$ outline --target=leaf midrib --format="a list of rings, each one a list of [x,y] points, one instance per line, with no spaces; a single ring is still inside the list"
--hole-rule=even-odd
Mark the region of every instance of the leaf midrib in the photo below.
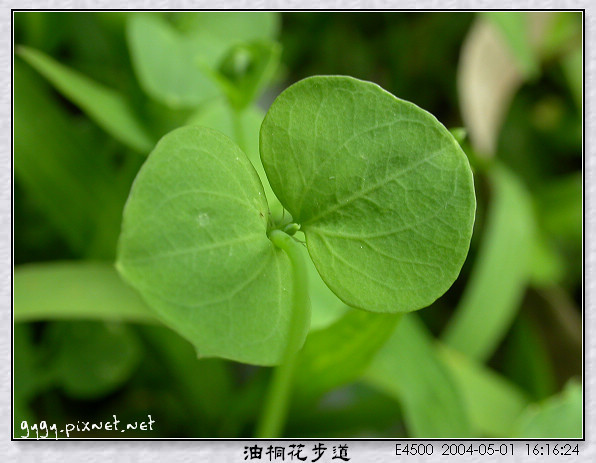
[[[384,178],[383,180],[372,185],[367,188],[358,191],[346,198],[338,199],[337,203],[326,209],[314,216],[302,222],[302,226],[304,227],[317,221],[332,213],[345,207],[350,206],[352,201],[359,199],[391,182],[396,180],[408,172],[415,169],[420,165],[430,161],[444,152],[442,148],[419,161],[416,162],[406,168],[399,171],[394,175]]]

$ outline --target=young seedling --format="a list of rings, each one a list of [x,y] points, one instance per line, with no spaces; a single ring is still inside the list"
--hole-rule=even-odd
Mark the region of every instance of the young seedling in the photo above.
[[[260,156],[267,178],[260,179],[247,157],[233,141],[216,131],[200,127],[182,127],[165,136],[156,146],[136,178],[124,211],[117,266],[124,278],[138,290],[163,321],[193,343],[201,356],[215,356],[264,366],[283,363],[271,395],[281,396],[291,374],[292,357],[303,343],[309,327],[309,308],[305,265],[298,241],[292,236],[299,228],[304,234],[309,255],[326,285],[349,306],[374,312],[403,313],[426,307],[443,294],[457,277],[467,253],[474,221],[475,199],[472,174],[466,157],[453,136],[432,115],[409,102],[398,99],[375,84],[341,76],[318,76],[302,80],[285,90],[271,105],[260,130]],[[287,212],[285,221],[275,221],[269,211],[268,202],[279,200]],[[261,181],[268,181],[276,197],[266,198]],[[261,430],[264,435],[273,428],[265,424]]]

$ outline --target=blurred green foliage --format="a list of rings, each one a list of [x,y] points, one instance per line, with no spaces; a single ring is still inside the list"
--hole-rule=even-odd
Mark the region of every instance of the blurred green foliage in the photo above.
[[[191,122],[215,128],[235,139],[263,175],[258,156],[258,127],[271,100],[290,83],[314,74],[345,74],[372,81],[431,112],[448,128],[462,127],[473,136],[475,127],[462,117],[458,70],[472,26],[481,20],[492,24],[495,43],[512,56],[510,67],[518,80],[509,94],[495,93],[503,114],[492,155],[480,151],[471,137],[461,142],[474,168],[478,205],[474,237],[467,261],[455,285],[430,307],[392,327],[377,316],[347,310],[323,289],[312,296],[315,321],[302,354],[285,435],[294,437],[581,437],[582,261],[582,13],[483,14],[463,13],[117,13],[15,12],[14,17],[14,129],[15,231],[14,436],[22,435],[20,421],[58,423],[117,419],[135,421],[151,414],[156,423],[153,433],[137,431],[115,437],[251,437],[261,409],[271,370],[215,359],[198,358],[193,348],[175,333],[153,321],[151,313],[112,269],[122,210],[135,175],[156,140],[174,128]],[[107,437],[111,433],[94,431],[76,437]],[[541,34],[532,33],[532,24],[541,25]]]

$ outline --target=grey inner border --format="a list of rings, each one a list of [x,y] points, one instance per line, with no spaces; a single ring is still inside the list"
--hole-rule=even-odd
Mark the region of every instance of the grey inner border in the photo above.
[[[594,275],[596,267],[596,243],[590,239],[596,227],[596,154],[594,144],[596,124],[594,105],[595,96],[594,75],[596,64],[596,16],[592,16],[596,8],[588,1],[573,2],[531,1],[520,2],[487,0],[476,2],[467,1],[407,0],[369,0],[335,1],[331,0],[283,1],[264,0],[255,2],[226,0],[222,2],[178,0],[166,1],[130,0],[124,3],[112,0],[88,1],[49,0],[20,2],[1,0],[2,16],[0,27],[3,46],[0,53],[1,68],[6,70],[1,76],[0,153],[0,262],[0,298],[1,302],[0,323],[2,330],[0,349],[3,355],[0,412],[3,439],[0,444],[0,453],[9,461],[77,462],[102,463],[106,461],[118,461],[151,463],[164,461],[189,462],[244,462],[244,446],[254,445],[255,441],[157,441],[89,442],[65,441],[11,442],[12,419],[11,414],[11,142],[11,8],[28,9],[220,9],[383,9],[514,9],[519,8],[542,9],[585,9],[585,97],[586,105],[585,128],[585,182],[584,189],[585,215],[585,305],[586,309],[585,330],[585,382],[586,442],[580,444],[580,457],[562,457],[567,461],[596,461],[596,439],[593,434],[596,427],[596,398],[594,394],[596,359],[596,314],[592,311],[596,286]],[[347,441],[325,441],[327,450],[320,462],[342,462],[331,458],[333,445],[348,444],[350,462],[359,463],[394,462],[405,458],[409,461],[428,462],[457,460],[467,462],[494,461],[494,457],[467,456],[449,457],[441,456],[441,445],[447,441],[433,441],[434,451],[432,456],[395,457],[395,441]],[[526,462],[541,461],[563,461],[561,456],[526,456],[526,442],[514,442],[514,456],[498,458],[504,461]],[[265,448],[270,444],[281,446],[299,442],[270,442],[262,441],[257,443]],[[303,442],[305,447],[304,455],[313,458],[310,448],[317,442]],[[269,461],[264,452],[262,461]]]

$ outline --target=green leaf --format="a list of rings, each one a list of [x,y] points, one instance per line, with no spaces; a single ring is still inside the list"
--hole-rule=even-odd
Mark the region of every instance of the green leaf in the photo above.
[[[304,249],[304,258],[308,272],[308,282],[309,296],[311,304],[311,323],[310,330],[313,331],[324,329],[342,317],[350,308],[343,303],[327,286],[323,281],[318,273],[314,264],[310,258],[305,246]]]
[[[21,45],[18,49],[19,55],[47,79],[67,98],[82,109],[88,116],[107,132],[123,143],[138,151],[148,152],[154,144],[151,138],[140,124],[127,102],[120,94],[57,62],[41,52]]]
[[[33,340],[33,332],[31,324],[17,323],[14,326],[14,387],[15,401],[21,402],[26,406],[29,400],[49,385],[52,379],[44,362],[44,357],[37,348]]]
[[[208,429],[212,429],[220,421],[225,417],[222,411],[228,408],[233,397],[233,378],[225,361],[218,359],[198,359],[195,350],[191,344],[169,329],[162,326],[143,326],[138,328],[155,351],[155,356],[162,358],[167,370],[168,377],[174,385],[175,390],[182,395],[185,406],[195,412],[202,420],[209,421]]]
[[[546,287],[559,284],[565,275],[565,263],[562,256],[551,242],[546,237],[542,230],[536,230],[536,235],[533,244],[531,262],[531,283],[533,286]]]
[[[453,137],[433,116],[412,104],[398,99],[374,84],[342,76],[317,76],[300,81],[283,92],[275,101],[266,115],[260,134],[262,161],[274,192],[305,233],[309,252],[322,278],[338,297],[351,306],[379,312],[406,312],[427,306],[444,293],[457,277],[467,253],[474,219],[475,203],[472,173],[465,155]]]
[[[514,431],[513,425],[529,403],[529,399],[520,389],[503,377],[493,371],[457,352],[443,345],[439,345],[439,355],[451,374],[463,399],[471,423],[481,436],[511,438]]]
[[[183,127],[168,134],[160,141],[137,176],[124,211],[117,266],[122,275],[139,291],[164,322],[193,343],[201,356],[218,356],[248,363],[270,365],[280,362],[288,336],[293,285],[289,258],[268,239],[267,230],[269,213],[262,186],[256,172],[245,154],[226,136],[210,129],[198,127]]]
[[[130,376],[134,371],[142,356],[142,349],[140,341],[134,332],[127,326],[120,323],[113,323],[81,321],[74,322],[54,322],[48,329],[48,338],[56,350],[51,366],[58,382],[69,396],[82,399],[93,399],[106,395],[121,386]]]
[[[217,99],[203,106],[188,120],[188,125],[200,125],[220,131],[234,140],[245,152],[257,172],[262,183],[272,216],[275,222],[283,222],[283,207],[273,192],[270,186],[259,156],[259,139],[258,134],[264,115],[260,110],[252,106],[237,114],[224,99]],[[304,259],[309,272],[309,293],[312,311],[311,324],[311,330],[321,329],[327,326],[344,314],[347,308],[323,282],[309,256],[305,247],[304,249]],[[239,128],[242,133],[237,133]]]
[[[181,36],[165,19],[158,15],[135,15],[130,18],[127,28],[127,35],[132,60],[139,81],[145,91],[154,98],[171,107],[180,107],[195,106],[208,99],[218,95],[218,90],[214,82],[199,69],[197,58],[202,50],[207,44]],[[212,67],[216,63],[208,62]]]
[[[539,58],[537,53],[533,48],[531,40],[530,19],[529,14],[525,12],[497,12],[493,11],[480,13],[489,19],[492,23],[496,25],[509,47],[526,79],[536,77],[539,73]]]
[[[304,438],[343,439],[347,436],[356,436],[382,438],[389,438],[404,437],[401,433],[396,436],[396,426],[401,417],[400,407],[394,400],[362,383],[357,383],[341,389],[334,398],[341,397],[341,407],[329,396],[330,400],[326,400],[315,407],[310,405],[292,410],[292,419],[288,424],[288,428],[286,434],[296,439]]]
[[[583,27],[582,26],[583,16],[581,11],[550,11],[546,13],[548,19],[542,27],[544,30],[539,44],[539,51],[542,59],[548,61],[559,58],[574,45],[581,48],[582,34]],[[537,15],[541,13],[534,12],[533,15]]]
[[[500,165],[494,165],[489,174],[493,190],[492,206],[489,211],[482,243],[470,279],[458,306],[443,335],[443,339],[447,345],[477,360],[485,360],[492,354],[509,328],[520,305],[531,271],[531,260],[533,248],[534,222],[531,200],[523,185],[513,174]]]
[[[278,64],[281,53],[281,46],[274,41],[260,41],[236,46],[225,56],[217,71],[213,72],[213,77],[220,85],[233,107],[243,109],[256,99],[273,76]]]
[[[181,32],[188,34],[203,34],[211,36],[227,46],[263,38],[273,38],[278,35],[280,24],[280,14],[273,12],[264,12],[206,12],[173,14],[173,21]]]
[[[439,357],[430,334],[425,330],[424,326],[414,314],[407,314],[402,320],[384,347],[378,352],[365,374],[365,380],[401,403],[410,437],[419,438],[462,438],[473,436],[465,404],[458,388],[448,369]]]
[[[463,127],[457,127],[455,128],[449,129],[449,131],[458,143],[461,145],[463,144],[467,137],[467,130]]]
[[[13,338],[13,363],[14,367],[13,372],[13,426],[14,438],[19,438],[28,434],[21,427],[23,421],[30,423],[36,422],[37,418],[31,407],[30,403],[34,396],[52,384],[52,376],[43,360],[44,359],[34,344],[32,327],[28,324],[19,323],[14,325]]]
[[[535,261],[535,268],[539,265],[550,264],[550,269],[544,266],[533,271],[533,279],[536,284],[559,283],[575,285],[575,281],[581,280],[582,260],[582,234],[583,208],[582,195],[583,188],[582,172],[577,173],[553,179],[537,187],[535,195],[540,236],[544,250],[540,261]],[[550,281],[543,277],[551,277]]]
[[[540,404],[533,404],[528,407],[517,423],[517,432],[515,437],[527,439],[579,439],[583,437],[582,423],[583,411],[582,389],[580,382],[570,381],[561,393],[552,397]]]
[[[252,106],[238,113],[222,98],[205,104],[187,121],[187,125],[200,125],[220,131],[235,141],[248,157],[258,174],[265,191],[266,198],[273,216],[281,217],[282,207],[270,186],[259,156],[259,130],[265,114],[259,109]]]
[[[522,388],[535,400],[545,399],[556,391],[555,376],[549,352],[546,345],[548,337],[543,332],[543,328],[536,324],[535,320],[529,317],[526,312],[521,312],[509,332],[501,352],[503,364],[502,369],[503,373]],[[546,312],[541,317],[547,318]],[[543,307],[542,311],[549,310]]]
[[[577,47],[565,56],[562,61],[563,71],[577,108],[581,114],[583,110],[583,80],[584,76],[583,69],[583,56],[581,47]]]
[[[156,319],[152,312],[133,289],[123,282],[111,264],[79,261],[81,262],[56,262],[40,264],[30,264],[17,267],[14,274],[14,321],[29,321],[71,319],[93,319],[98,320],[146,322],[155,323]]]
[[[113,174],[106,159],[98,155],[96,139],[77,125],[50,94],[43,80],[20,60],[15,59],[14,80],[14,159],[15,177],[56,229],[66,240],[73,251],[82,255],[96,235],[106,225],[97,223],[97,212],[114,204]]]
[[[303,400],[312,400],[335,388],[346,384],[359,378],[377,352],[385,343],[394,330],[402,315],[384,314],[377,314],[359,310],[351,309],[340,319],[328,327],[309,334],[303,348],[298,357],[295,375],[296,381],[295,389],[298,396]]]
[[[35,435],[30,429],[27,435],[27,427],[34,423],[39,421],[27,403],[23,401],[20,397],[16,396],[15,395],[13,403],[13,433],[12,437],[15,439],[36,437]]]
[[[562,176],[547,183],[537,191],[536,197],[540,221],[545,232],[556,241],[560,243],[565,243],[569,246],[574,246],[579,250],[582,240],[582,219],[583,215],[582,196],[583,189],[582,184],[582,173],[578,172],[566,176]]]
[[[172,107],[193,107],[221,93],[210,75],[215,72],[228,51],[236,45],[256,40],[272,38],[276,30],[274,13],[185,13],[173,17],[176,27],[159,14],[138,14],[131,17],[127,30],[129,46],[134,66],[140,82],[146,92],[154,98]]]
[[[267,178],[261,163],[259,153],[259,144],[258,133],[265,114],[259,107],[252,106],[243,111],[237,113],[223,97],[209,101],[204,104],[188,118],[185,125],[198,125],[203,126],[217,130],[234,140],[245,153],[257,171],[260,179],[264,186]],[[238,114],[240,121],[238,125],[235,116]],[[238,127],[241,127],[242,131],[238,133]],[[269,196],[267,198],[269,202]]]

